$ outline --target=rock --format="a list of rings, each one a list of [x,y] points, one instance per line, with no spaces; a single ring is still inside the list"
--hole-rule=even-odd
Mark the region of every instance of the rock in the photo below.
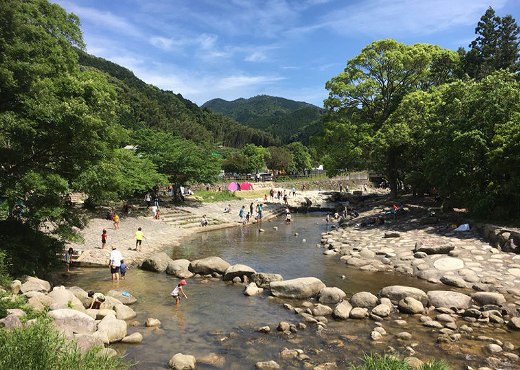
[[[409,340],[413,337],[412,336],[410,333],[406,332],[400,332],[396,334],[396,337],[401,340]]]
[[[257,332],[265,333],[269,333],[271,330],[272,329],[268,326],[263,326],[256,329]]]
[[[215,368],[223,368],[225,364],[225,358],[222,356],[215,353],[209,353],[208,355],[201,357],[197,358],[197,363],[200,363]]]
[[[29,277],[31,276],[27,277],[25,281],[20,287],[20,291],[24,294],[31,291],[35,291],[44,293],[48,293],[51,289],[51,286],[49,282],[35,277]]]
[[[70,291],[63,286],[54,287],[52,291],[47,295],[55,302],[51,305],[51,309],[64,308],[70,308],[81,311],[84,311],[84,307],[82,302]]]
[[[119,320],[113,315],[108,315],[103,318],[98,324],[98,331],[106,333],[108,337],[110,343],[121,341],[125,337],[127,336],[127,323],[123,320]]]
[[[27,304],[28,306],[37,311],[42,311],[49,307],[50,307],[54,304],[54,300],[46,294],[36,291],[31,291],[24,294],[29,297]]]
[[[507,326],[508,328],[516,331],[520,330],[520,317],[512,317],[507,324]]]
[[[244,291],[244,295],[248,296],[252,296],[257,295],[263,292],[264,289],[262,288],[257,287],[257,285],[253,282],[249,284],[248,285]]]
[[[407,364],[413,369],[419,369],[423,367],[424,363],[423,361],[416,357],[410,356],[411,357],[407,357],[404,359]]]
[[[102,348],[98,353],[99,356],[107,358],[110,358],[118,355],[118,353],[115,349],[111,348]]]
[[[4,318],[0,319],[0,328],[4,328],[8,330],[13,330],[19,328],[21,328],[23,325],[20,319],[17,315],[11,314]]]
[[[414,252],[424,252],[430,255],[433,254],[446,254],[453,250],[456,247],[444,239],[428,238],[430,239],[424,239],[416,243],[415,247]]]
[[[393,286],[387,286],[380,290],[377,296],[388,298],[392,301],[393,304],[396,304],[402,299],[409,297],[413,298],[419,301],[425,306],[428,302],[428,298],[425,292],[420,289],[406,286],[395,285]]]
[[[462,288],[466,288],[468,286],[467,285],[466,281],[462,278],[454,276],[448,275],[443,275],[440,280],[443,284],[456,287]]]
[[[155,272],[162,272],[166,271],[169,263],[173,261],[167,254],[163,252],[159,252],[145,259],[140,267],[144,270]]]
[[[230,267],[230,264],[222,259],[223,258],[212,256],[214,257],[209,257],[192,261],[189,266],[189,271],[195,274],[207,275],[216,272],[220,274],[224,274],[226,270]]]
[[[255,365],[256,369],[265,370],[276,370],[281,369],[281,368],[279,364],[272,360],[268,361],[262,362],[257,362]]]
[[[410,297],[406,297],[398,302],[398,308],[400,312],[410,314],[419,314],[424,312],[424,307],[422,303],[418,300],[414,298]]]
[[[444,271],[449,271],[462,269],[464,267],[464,263],[462,259],[451,257],[444,257],[438,259],[434,261],[434,266],[437,270]]]
[[[353,319],[364,319],[369,316],[369,312],[367,308],[358,307],[354,307],[350,312],[349,317]]]
[[[73,336],[75,340],[79,350],[84,353],[95,347],[104,347],[104,343],[99,337],[92,334],[77,334]]]
[[[301,299],[310,298],[318,295],[319,293],[326,286],[320,280],[314,277],[303,277],[305,278],[300,278],[282,281],[271,282],[270,286],[272,295],[279,297]]]
[[[153,318],[148,318],[145,323],[145,326],[148,327],[157,327],[161,325],[161,324],[160,320]]]
[[[224,273],[223,280],[226,281],[230,281],[234,279],[236,277],[240,277],[242,280],[245,275],[248,279],[252,274],[256,273],[256,271],[250,267],[242,264],[234,264],[236,265],[229,266]]]
[[[274,281],[283,281],[283,279],[282,275],[278,274],[268,273],[254,273],[250,278],[252,282],[253,282],[259,287],[266,289],[270,289],[270,283]]]
[[[196,361],[195,357],[191,355],[185,355],[181,353],[176,353],[169,361],[169,366],[174,370],[190,370],[195,369]]]
[[[85,313],[76,310],[65,308],[67,309],[59,309],[48,312],[48,316],[54,320],[54,324],[60,329],[65,328],[71,329],[73,333],[84,334],[90,334],[96,332],[96,323],[94,319]]]
[[[280,357],[284,359],[288,359],[295,358],[301,354],[303,353],[303,351],[298,349],[290,349],[284,348],[280,353]]]
[[[124,337],[121,341],[123,343],[137,344],[142,343],[143,339],[142,333],[136,332]]]
[[[13,295],[17,295],[20,293],[22,284],[21,281],[16,279],[15,281],[14,279],[10,285],[10,288],[11,292]]]
[[[189,271],[189,269],[190,261],[186,259],[179,259],[175,260],[169,261],[166,271],[167,274],[176,276],[177,278],[184,279],[189,278],[193,276],[193,273]]]
[[[474,293],[471,297],[475,302],[481,306],[488,305],[488,304],[495,305],[499,306],[507,302],[505,298],[502,294],[498,293],[490,292],[476,292],[478,293]]]
[[[289,323],[285,321],[280,321],[277,327],[277,331],[281,331],[284,332],[289,331],[290,327],[290,325]]]
[[[385,232],[384,234],[384,238],[398,238],[400,237],[400,233],[396,232]]]
[[[371,312],[376,315],[383,318],[389,316],[391,312],[391,308],[386,304],[380,304],[373,308]]]
[[[137,300],[132,294],[127,291],[123,290],[116,290],[115,289],[108,291],[105,295],[105,296],[112,297],[116,299],[120,302],[125,305],[129,305],[133,304],[137,302]]]
[[[353,295],[350,300],[351,305],[354,307],[371,308],[375,307],[378,303],[378,298],[373,294],[369,292],[358,292]]]
[[[427,296],[431,305],[435,307],[441,307],[461,309],[466,309],[470,307],[472,303],[471,297],[465,294],[457,292],[451,291],[446,291],[436,290],[434,291],[428,291]]]
[[[323,363],[313,367],[313,370],[334,370],[339,368],[335,362],[326,362],[328,363]]]
[[[336,305],[333,311],[332,316],[336,319],[343,320],[347,320],[345,319],[349,318],[350,312],[352,309],[352,305],[347,301],[343,301]]]
[[[346,293],[342,290],[340,288],[334,287],[326,287],[319,291],[319,302],[325,304],[335,304],[341,301],[346,297]]]
[[[490,354],[494,354],[497,353],[502,352],[502,347],[497,344],[493,343],[490,343],[483,346],[483,351]]]
[[[131,308],[123,304],[117,304],[113,307],[116,313],[116,318],[122,320],[128,320],[136,317],[137,315],[135,311]]]
[[[316,306],[310,309],[313,316],[326,316],[332,314],[333,310],[333,309],[328,306],[320,304],[317,304]]]

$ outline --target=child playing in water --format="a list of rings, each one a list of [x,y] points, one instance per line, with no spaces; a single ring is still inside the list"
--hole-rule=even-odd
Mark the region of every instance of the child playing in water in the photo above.
[[[171,296],[175,298],[176,302],[176,306],[180,304],[180,296],[178,295],[182,294],[186,299],[188,299],[182,287],[184,285],[186,285],[186,281],[184,280],[180,280],[180,281],[178,284],[171,293]]]
[[[120,271],[120,275],[122,280],[124,280],[126,275],[127,267],[126,263],[123,261],[125,260],[121,260]]]
[[[103,229],[101,236],[101,239],[102,245],[101,249],[104,249],[106,245],[107,239],[107,233],[106,229]]]

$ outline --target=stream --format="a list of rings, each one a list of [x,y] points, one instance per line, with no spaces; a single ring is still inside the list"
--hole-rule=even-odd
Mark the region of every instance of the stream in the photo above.
[[[301,369],[306,367],[302,360],[280,358],[279,353],[283,348],[302,349],[313,365],[333,361],[341,368],[347,368],[349,363],[359,361],[365,353],[375,352],[382,353],[392,348],[403,357],[415,352],[415,356],[423,359],[444,358],[455,369],[471,364],[475,366],[482,363],[480,345],[438,344],[432,330],[421,325],[418,317],[402,315],[407,325],[402,327],[394,321],[397,315],[382,323],[388,334],[381,342],[370,341],[370,333],[376,325],[373,320],[358,320],[336,321],[330,317],[326,328],[318,333],[315,324],[307,324],[307,328],[289,336],[275,331],[280,320],[296,324],[303,321],[301,317],[283,308],[283,302],[301,307],[302,302],[272,297],[266,292],[257,296],[245,297],[242,285],[227,284],[218,279],[189,278],[185,287],[188,300],[183,299],[178,307],[169,295],[179,279],[164,273],[153,273],[134,268],[129,269],[125,280],[113,283],[108,269],[78,268],[61,284],[106,292],[111,289],[125,289],[139,299],[132,307],[137,312],[137,318],[129,321],[128,334],[138,331],[144,336],[142,345],[114,344],[110,345],[136,364],[134,369],[168,369],[168,361],[176,353],[192,354],[198,359],[213,353],[217,359],[213,366],[198,362],[197,369],[214,369],[218,367],[226,369],[255,369],[255,362],[275,360],[285,369]],[[328,286],[336,286],[345,291],[348,297],[357,292],[369,291],[375,294],[383,287],[391,285],[410,285],[427,291],[447,288],[396,273],[364,272],[340,263],[337,256],[323,256],[323,249],[316,246],[320,241],[322,232],[328,231],[323,214],[295,214],[291,224],[286,224],[282,217],[263,223],[264,232],[259,232],[256,224],[196,234],[176,247],[164,250],[174,259],[184,258],[190,260],[213,256],[219,256],[231,264],[241,263],[250,266],[258,272],[279,273],[286,279],[311,276],[319,278]],[[481,334],[519,343],[518,336],[513,339],[496,329],[483,329]],[[150,317],[161,320],[160,328],[146,328],[143,323]],[[413,339],[406,342],[396,339],[395,334],[403,331],[413,333]],[[268,334],[258,333],[255,328],[269,325],[272,331]]]

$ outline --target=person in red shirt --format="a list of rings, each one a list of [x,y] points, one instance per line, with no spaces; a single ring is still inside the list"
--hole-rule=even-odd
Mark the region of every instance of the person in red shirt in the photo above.
[[[101,236],[101,239],[102,245],[101,249],[104,249],[106,245],[107,237],[107,233],[106,229],[103,229]]]

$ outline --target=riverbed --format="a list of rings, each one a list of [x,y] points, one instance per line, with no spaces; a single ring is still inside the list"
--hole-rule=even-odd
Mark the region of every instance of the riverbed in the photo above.
[[[388,319],[383,325],[388,334],[382,341],[371,341],[369,335],[376,324],[371,320],[350,320],[337,322],[330,318],[326,329],[320,330],[313,324],[308,324],[306,328],[290,335],[276,333],[276,326],[281,320],[296,324],[302,321],[301,317],[282,307],[284,302],[301,307],[303,302],[277,299],[266,294],[252,297],[243,296],[243,286],[223,283],[220,279],[190,278],[185,289],[189,299],[176,306],[169,294],[179,280],[169,275],[129,269],[126,280],[114,284],[107,269],[78,269],[63,283],[68,286],[77,285],[87,290],[92,289],[105,292],[114,288],[127,290],[139,299],[132,307],[138,314],[129,329],[129,334],[138,330],[145,337],[141,345],[112,345],[115,349],[137,363],[134,369],[168,369],[168,360],[176,353],[192,354],[198,359],[214,353],[214,363],[226,369],[254,369],[257,361],[275,360],[285,368],[303,369],[304,361],[279,359],[279,353],[282,348],[301,349],[309,356],[308,362],[315,364],[331,361],[336,362],[340,368],[372,351],[381,353],[393,349],[403,356],[414,354],[421,359],[444,358],[459,369],[464,364],[477,365],[482,361],[474,348],[463,347],[458,343],[447,345],[437,345],[430,329],[423,327],[417,317],[403,317],[409,323],[403,327]],[[250,266],[258,272],[279,273],[286,279],[310,276],[318,277],[328,286],[336,286],[345,291],[348,297],[357,292],[368,291],[376,294],[383,287],[396,284],[414,286],[425,290],[446,289],[399,273],[363,272],[339,262],[337,256],[323,256],[323,249],[318,246],[322,233],[332,226],[325,222],[322,214],[293,214],[293,222],[287,225],[281,217],[259,226],[251,225],[196,234],[175,247],[166,248],[166,252],[174,259],[184,258],[190,260],[213,256],[219,256],[231,264],[241,263]],[[413,332],[413,339],[407,343],[397,340],[393,335],[403,331]],[[484,328],[481,333],[520,343],[503,333]],[[161,328],[145,328],[144,323],[149,316],[161,320]],[[269,325],[273,332],[267,334],[258,333],[256,328]],[[199,362],[197,368],[216,368]]]

